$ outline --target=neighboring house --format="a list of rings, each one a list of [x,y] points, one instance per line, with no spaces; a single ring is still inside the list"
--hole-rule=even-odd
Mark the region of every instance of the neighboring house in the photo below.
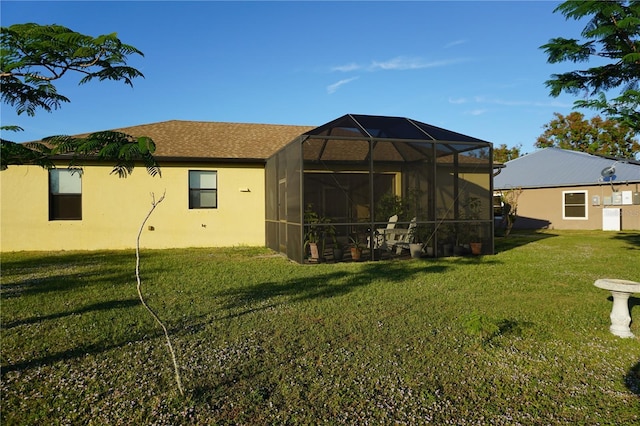
[[[571,229],[640,230],[640,163],[635,161],[611,159],[585,153],[555,148],[546,148],[536,152],[508,161],[494,178],[494,191],[498,194],[521,187],[522,192],[518,200],[517,213],[518,217],[513,228],[530,229]],[[496,220],[498,216],[499,206],[496,206]]]
[[[358,234],[365,240],[374,240],[373,230],[384,227],[391,213],[379,217],[378,202],[382,196],[392,195],[413,202],[412,210],[397,226],[406,228],[411,218],[427,230],[424,243],[441,252],[444,244],[469,242],[472,236],[484,243],[483,253],[493,253],[493,225],[491,211],[492,144],[485,141],[405,118],[361,115],[346,115],[320,127],[208,122],[171,121],[114,129],[135,136],[150,136],[157,145],[155,156],[161,168],[162,177],[150,177],[140,164],[127,179],[111,175],[112,164],[86,160],[79,171],[69,170],[61,158],[56,169],[46,170],[36,166],[11,166],[0,174],[0,250],[5,251],[34,250],[84,250],[133,248],[142,222],[155,200],[166,195],[146,224],[140,246],[147,248],[174,248],[246,245],[271,247],[300,262],[304,259],[304,240],[310,224],[304,220],[304,210],[310,205],[331,222],[332,234],[345,240]],[[472,215],[469,209],[471,201],[477,206]]]

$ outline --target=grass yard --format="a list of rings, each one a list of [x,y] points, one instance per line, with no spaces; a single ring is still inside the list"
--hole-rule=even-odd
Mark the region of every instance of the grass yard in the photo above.
[[[164,336],[137,299],[134,251],[31,253],[2,254],[1,303],[1,421],[3,425],[120,425],[143,424],[165,425],[398,424],[549,424],[628,425],[640,423],[640,338],[620,339],[609,333],[611,298],[607,291],[592,286],[595,279],[607,277],[640,281],[640,233],[569,232],[548,231],[543,233],[522,233],[496,241],[496,256],[310,265],[297,265],[263,248],[202,249],[142,251],[142,287],[147,300],[169,327],[177,354],[186,396],[179,396]],[[633,332],[640,337],[640,295],[631,298]]]

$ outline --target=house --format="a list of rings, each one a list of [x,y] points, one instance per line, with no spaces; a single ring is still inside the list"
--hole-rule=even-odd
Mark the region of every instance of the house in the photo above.
[[[565,150],[557,148],[546,148],[530,154],[508,161],[494,178],[494,189],[498,195],[517,188],[522,189],[518,202],[517,212],[518,216],[513,228],[530,229],[576,229],[593,230],[597,229],[612,230],[640,230],[640,163],[632,160],[618,160],[576,151]],[[496,217],[501,209],[496,205]]]
[[[174,120],[125,128],[115,130],[136,136],[149,136],[157,143],[156,157],[161,167],[162,177],[150,177],[142,167],[137,167],[129,177],[122,179],[110,174],[112,165],[86,162],[81,176],[66,171],[66,162],[60,161],[58,169],[48,171],[36,166],[11,166],[0,174],[0,246],[2,251],[35,250],[75,250],[120,249],[135,247],[138,230],[151,205],[153,193],[157,199],[165,193],[165,199],[154,211],[141,238],[141,246],[151,248],[196,247],[246,245],[264,245],[265,190],[264,167],[267,158],[294,138],[313,127],[306,126],[183,121]]]
[[[356,115],[348,114],[320,127],[260,124],[181,121],[176,120],[117,129],[132,136],[150,136],[157,145],[155,156],[161,167],[162,177],[150,177],[140,166],[125,180],[110,174],[112,165],[87,160],[79,172],[68,169],[62,160],[50,171],[34,166],[11,166],[0,174],[0,247],[2,251],[35,250],[84,250],[133,248],[142,222],[155,200],[166,195],[146,224],[140,246],[148,248],[169,248],[247,245],[272,247],[301,263],[304,259],[304,236],[310,224],[305,221],[305,210],[311,206],[330,222],[334,237],[346,239],[356,233],[372,240],[374,230],[387,222],[388,218],[377,216],[377,205],[383,196],[405,197],[413,193],[413,218],[431,229],[429,243],[435,250],[447,241],[462,240],[462,232],[471,226],[485,243],[484,253],[493,253],[493,224],[491,212],[492,145],[488,142],[405,118]],[[470,217],[466,203],[471,198],[480,200],[482,214]],[[408,225],[410,217],[397,222],[399,227]]]

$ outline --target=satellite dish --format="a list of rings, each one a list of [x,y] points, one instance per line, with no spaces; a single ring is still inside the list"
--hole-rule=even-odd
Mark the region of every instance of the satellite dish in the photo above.
[[[613,182],[616,178],[615,171],[616,171],[615,166],[618,163],[616,162],[610,166],[603,168],[600,173],[601,175],[600,181],[605,182],[609,182],[611,185],[613,190]]]
[[[615,175],[615,166],[611,166],[604,168],[600,173],[603,178],[607,178],[611,177]]]

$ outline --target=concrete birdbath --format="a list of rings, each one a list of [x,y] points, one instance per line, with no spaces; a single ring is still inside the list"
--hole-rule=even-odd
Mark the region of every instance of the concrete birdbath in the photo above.
[[[629,296],[634,293],[640,293],[640,282],[616,279],[597,279],[594,284],[596,287],[611,291],[613,298],[613,304],[610,316],[611,321],[610,332],[617,336],[625,338],[634,336],[629,327],[631,320],[628,303]]]

